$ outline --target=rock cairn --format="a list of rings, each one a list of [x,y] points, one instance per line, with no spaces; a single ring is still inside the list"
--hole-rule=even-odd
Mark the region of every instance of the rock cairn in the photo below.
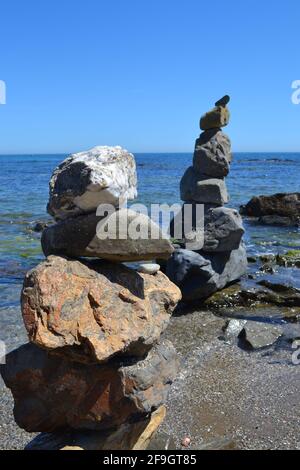
[[[178,241],[181,247],[175,251],[167,262],[166,271],[168,277],[180,287],[184,301],[194,301],[204,299],[216,291],[221,289],[231,282],[238,279],[245,273],[247,266],[247,258],[242,239],[244,232],[241,217],[236,210],[223,207],[229,200],[225,181],[230,169],[231,157],[231,141],[220,129],[228,124],[230,116],[227,105],[230,100],[229,96],[225,96],[215,103],[215,107],[200,118],[200,127],[203,132],[196,141],[192,165],[186,171],[181,180],[180,187],[181,198],[184,202],[181,212],[173,219],[170,229],[171,236],[176,237],[176,227],[181,229],[182,236]],[[191,229],[190,233],[184,233],[185,229],[183,222],[185,214],[190,208]],[[197,236],[198,241],[202,239],[201,246],[190,250],[189,235]],[[203,205],[203,211],[198,212],[199,204]],[[202,220],[202,227],[199,221],[200,216]]]
[[[148,231],[155,230],[160,233],[159,228],[147,217],[121,207],[126,198],[135,198],[137,181],[134,156],[119,147],[96,147],[90,151],[70,156],[56,168],[51,179],[48,211],[56,220],[55,224],[45,228],[42,235],[42,246],[47,258],[25,276],[21,300],[23,318],[30,342],[9,354],[5,365],[1,366],[2,377],[13,394],[15,403],[14,414],[17,425],[29,432],[53,433],[36,439],[29,448],[44,448],[55,443],[58,448],[69,446],[120,449],[145,447],[165,414],[164,404],[170,385],[177,374],[178,360],[172,343],[160,338],[167,326],[173,310],[181,297],[180,290],[159,269],[159,265],[141,264],[138,270],[124,265],[121,261],[146,260],[158,257],[168,258],[174,250],[169,240],[162,235],[154,240],[131,239],[128,226],[136,221]],[[115,239],[98,240],[95,229],[105,219],[95,213],[100,203],[112,203],[116,210],[108,216],[121,222]],[[127,238],[118,236],[125,231]]]

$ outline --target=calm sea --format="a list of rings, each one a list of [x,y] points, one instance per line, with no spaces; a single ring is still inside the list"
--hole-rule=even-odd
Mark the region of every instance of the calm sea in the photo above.
[[[24,273],[43,258],[40,247],[40,236],[29,229],[35,221],[47,219],[46,206],[48,195],[48,181],[55,166],[64,159],[67,155],[17,155],[9,156],[1,155],[0,160],[1,169],[0,177],[0,309],[7,311],[15,308],[19,303],[19,293]],[[245,203],[254,195],[284,192],[299,191],[300,167],[300,154],[235,153],[230,174],[227,178],[227,184],[231,198],[228,206],[236,208]],[[138,186],[139,194],[137,202],[149,204],[154,203],[170,203],[180,202],[179,189],[180,178],[193,159],[191,154],[157,154],[135,154],[138,171]],[[246,233],[245,238],[249,254],[260,253],[275,253],[284,251],[292,247],[300,248],[300,231],[293,228],[263,227],[245,220]],[[0,318],[0,325],[4,317]]]

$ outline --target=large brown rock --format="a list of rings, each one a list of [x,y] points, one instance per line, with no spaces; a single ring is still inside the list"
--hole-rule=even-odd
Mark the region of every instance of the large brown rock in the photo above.
[[[278,216],[288,218],[290,219],[290,225],[297,225],[300,220],[300,193],[277,193],[277,194],[266,196],[262,195],[253,197],[245,206],[241,206],[240,210],[241,214],[254,217],[273,216]],[[276,219],[274,219],[274,223],[276,223]]]
[[[128,209],[123,208],[111,214],[106,218],[90,214],[68,219],[47,227],[43,232],[41,241],[44,254],[47,256],[51,254],[63,255],[73,257],[96,257],[118,262],[124,262],[142,260],[152,260],[158,257],[167,260],[174,250],[169,240],[161,231],[159,227],[147,216]]]
[[[67,428],[99,430],[112,429],[124,423],[137,421],[159,407],[166,401],[169,388],[177,373],[179,362],[174,348],[170,342],[165,341],[151,350],[145,359],[141,360],[131,359],[121,361],[112,360],[109,364],[99,365],[89,365],[77,363],[50,353],[32,344],[25,345],[7,355],[6,364],[1,366],[1,374],[7,387],[11,389],[15,401],[14,412],[15,420],[19,426],[29,432],[51,432],[55,430]]]
[[[51,256],[26,274],[21,298],[23,317],[30,341],[44,348],[69,355],[76,360],[87,362],[104,362],[117,355],[130,355],[143,356],[158,339],[167,326],[172,312],[181,297],[179,289],[160,271],[153,275],[138,272],[125,266],[106,262],[84,262],[55,256]]]

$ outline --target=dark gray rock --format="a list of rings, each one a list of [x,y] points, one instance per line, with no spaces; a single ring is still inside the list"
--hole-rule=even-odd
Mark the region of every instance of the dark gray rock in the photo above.
[[[212,270],[210,261],[206,259],[198,253],[190,250],[182,249],[177,249],[173,254],[168,261],[166,269],[166,275],[177,285],[181,287],[185,284],[188,279],[195,276],[200,280],[199,282],[205,283],[214,275],[214,271]]]
[[[221,131],[213,132],[216,130],[208,130],[201,134],[200,137],[196,140],[193,161],[193,166],[196,171],[212,178],[223,178],[229,173],[231,158],[231,146],[230,139]]]
[[[228,284],[238,279],[244,275],[247,269],[247,260],[246,251],[242,242],[238,249],[229,252],[207,253],[202,251],[199,253],[182,249],[175,251],[167,263],[166,272],[167,276],[181,289],[183,300],[187,302],[192,302],[198,300],[204,300],[213,293],[223,288]]]
[[[168,258],[174,250],[168,238],[162,233],[157,225],[146,215],[140,214],[128,209],[121,209],[110,215],[107,219],[91,214],[76,217],[61,221],[45,229],[42,235],[41,243],[44,254],[48,256],[52,254],[73,257],[96,257],[121,262],[125,261],[148,260],[152,260],[156,258]],[[139,230],[141,234],[141,238],[135,239],[130,231],[130,227],[134,228],[135,224],[139,226]],[[99,238],[100,231],[104,236]],[[156,234],[156,238],[152,238],[152,234]]]
[[[210,252],[223,252],[238,249],[244,232],[242,223],[242,219],[236,210],[223,207],[218,208],[213,208],[208,211],[205,216],[205,233],[203,250]]]
[[[226,95],[224,96],[215,103],[215,106],[221,106],[225,107],[230,101],[230,96],[228,95]]]
[[[171,237],[181,240],[186,244],[191,243],[192,238],[191,235],[194,235],[195,239],[202,242],[198,249],[209,252],[219,252],[230,251],[238,248],[244,232],[241,215],[234,209],[222,207],[207,208],[203,211],[197,211],[197,205],[193,203],[190,207],[187,203],[183,205],[181,212],[177,214],[170,224],[170,233]]]
[[[187,169],[180,182],[180,193],[182,201],[191,202],[193,201],[204,204],[212,204],[217,206],[221,206],[228,202],[229,198],[224,180],[215,178],[206,179],[208,178],[196,172],[192,166]]]

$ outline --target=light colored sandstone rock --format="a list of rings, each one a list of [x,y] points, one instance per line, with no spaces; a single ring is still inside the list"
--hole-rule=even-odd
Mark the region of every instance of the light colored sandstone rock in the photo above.
[[[137,194],[137,185],[136,166],[134,156],[126,150],[119,147],[98,146],[88,151],[73,154],[61,163],[54,171],[49,184],[50,190],[49,201],[47,209],[50,215],[57,219],[63,219],[84,213],[95,211],[99,204],[109,203],[117,207],[127,199],[134,199]]]
[[[201,117],[200,122],[200,129],[205,130],[216,128],[224,127],[225,126],[229,123],[230,115],[228,108],[223,106],[216,106],[210,111],[206,113]]]
[[[144,260],[151,260],[158,258],[167,259],[174,250],[169,240],[149,217],[126,208],[114,212],[107,217],[99,217],[94,214],[80,216],[62,221],[45,229],[42,235],[41,243],[45,256],[52,254],[74,257],[96,257],[121,262]]]
[[[157,342],[162,332],[166,329],[172,312],[181,297],[179,290],[162,272],[158,272],[155,276],[138,272],[123,265],[97,261],[85,263],[56,256],[51,256],[26,274],[22,294],[22,313],[30,341],[44,348],[68,355],[76,360],[86,362],[104,362],[117,355],[131,355],[142,356]]]

